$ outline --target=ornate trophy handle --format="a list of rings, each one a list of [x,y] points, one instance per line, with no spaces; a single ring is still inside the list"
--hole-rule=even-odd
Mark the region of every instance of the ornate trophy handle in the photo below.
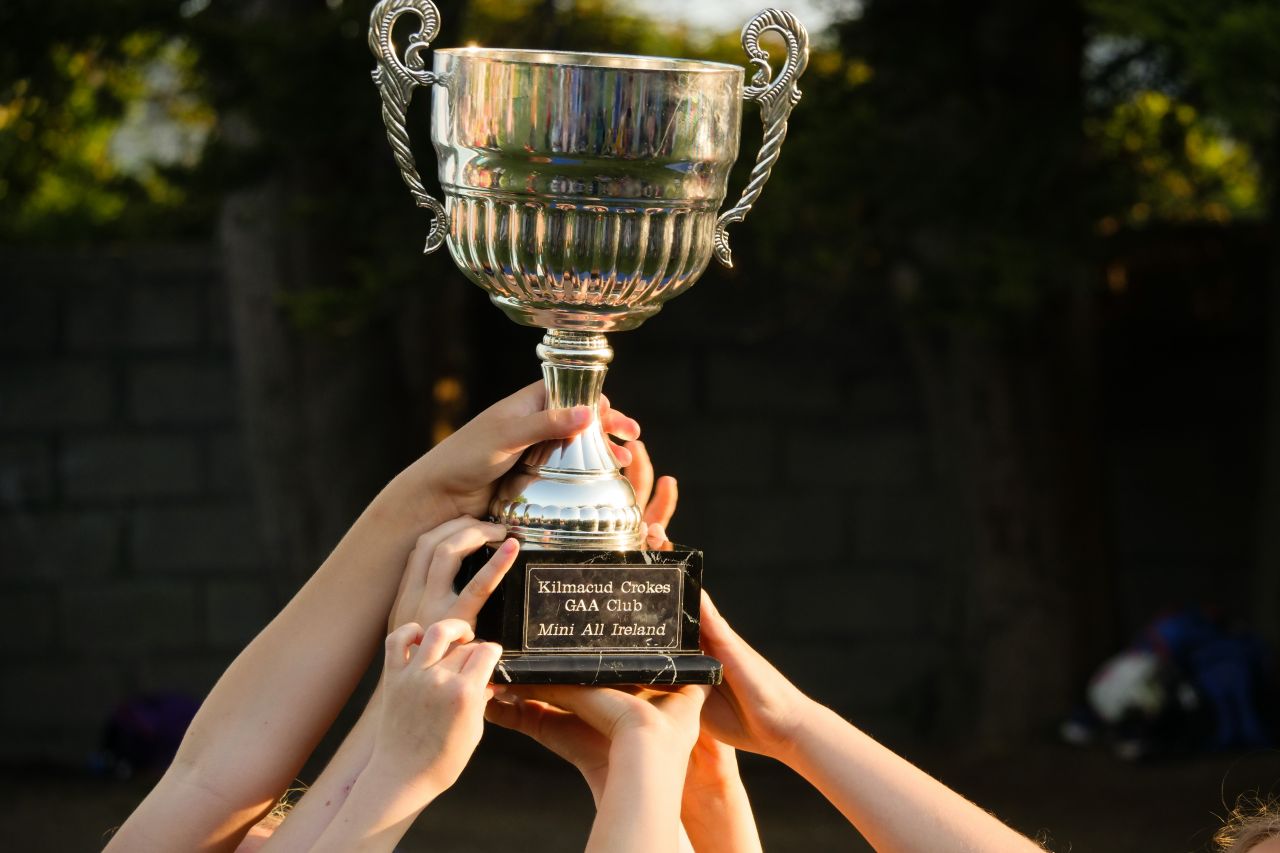
[[[796,82],[806,68],[808,61],[808,35],[802,24],[789,12],[766,8],[743,27],[741,41],[756,72],[744,92],[745,99],[759,101],[761,105],[761,118],[765,128],[763,141],[747,185],[738,203],[718,217],[713,240],[715,256],[725,267],[732,268],[732,256],[726,227],[731,223],[743,221],[758,198],[771,173],[786,135],[788,117],[802,95]],[[785,39],[787,47],[786,59],[776,80],[768,63],[769,55],[760,44],[760,38],[766,30],[774,30]]]
[[[382,107],[381,112],[387,135],[403,179],[418,206],[429,209],[433,216],[423,253],[430,253],[441,247],[448,229],[448,215],[444,206],[427,192],[417,170],[405,123],[406,112],[414,87],[430,86],[437,82],[436,75],[426,70],[423,53],[438,33],[441,15],[432,0],[381,0],[372,11],[370,21],[369,45],[378,63],[371,76],[381,95]],[[397,20],[404,13],[415,13],[421,20],[421,28],[411,36],[402,62],[392,41],[392,31]]]

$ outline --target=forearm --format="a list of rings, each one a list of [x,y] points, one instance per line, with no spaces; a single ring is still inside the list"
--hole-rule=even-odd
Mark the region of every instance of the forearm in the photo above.
[[[198,773],[205,785],[234,792],[242,802],[264,802],[276,796],[294,778],[351,693],[379,644],[404,563],[418,535],[448,509],[409,505],[407,497],[415,491],[398,477],[374,500],[302,589],[234,661],[201,707],[174,761]]]
[[[680,808],[680,792],[683,786],[687,755],[672,755],[668,744],[636,740],[615,740],[610,751],[609,771],[585,853],[650,853],[678,850]]]
[[[950,851],[1039,851],[1040,847],[860,731],[828,709],[812,702],[805,710],[792,745],[781,759],[822,792],[880,853],[927,850],[943,853]]]
[[[344,803],[309,849],[313,853],[390,853],[420,813],[441,792],[435,788],[407,785],[384,776],[370,766],[356,781]]]
[[[712,774],[703,774],[691,765],[690,778],[686,781],[681,814],[682,824],[696,853],[759,853],[762,849],[758,831],[747,794],[737,770],[736,758],[721,763]]]
[[[368,764],[373,750],[376,727],[376,710],[382,696],[382,685],[380,681],[361,715],[327,765],[262,848],[264,852],[278,853],[309,850],[345,803],[360,775]]]

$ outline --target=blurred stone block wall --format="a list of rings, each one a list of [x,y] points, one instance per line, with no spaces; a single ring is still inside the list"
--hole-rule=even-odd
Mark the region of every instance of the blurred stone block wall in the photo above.
[[[241,435],[226,300],[216,252],[207,244],[83,250],[0,248],[0,761],[83,761],[97,747],[103,722],[122,698],[142,692],[179,690],[201,698],[234,655],[283,603],[269,582]],[[745,274],[732,279],[710,276],[635,332],[610,336],[617,353],[605,388],[615,403],[640,420],[658,472],[677,475],[683,494],[670,532],[677,542],[705,549],[707,586],[739,631],[808,691],[883,737],[945,731],[967,694],[959,638],[966,587],[944,543],[945,507],[922,402],[892,316],[872,293],[837,291],[820,300]],[[1196,602],[1238,610],[1249,584],[1265,379],[1263,287],[1254,262],[1218,283],[1196,271],[1262,254],[1243,250],[1213,254],[1185,271],[1134,266],[1132,292],[1110,295],[1102,341],[1103,464],[1122,638],[1130,636],[1163,607]],[[424,286],[459,287],[472,363],[465,382],[475,411],[537,376],[536,331],[511,325],[460,277]],[[1206,291],[1239,293],[1206,321],[1201,315]]]
[[[213,248],[201,245],[97,250],[0,250],[0,695],[0,760],[82,761],[97,747],[103,722],[121,698],[140,692],[178,690],[202,697],[238,649],[268,620],[276,605],[270,595],[240,433],[225,297]]]

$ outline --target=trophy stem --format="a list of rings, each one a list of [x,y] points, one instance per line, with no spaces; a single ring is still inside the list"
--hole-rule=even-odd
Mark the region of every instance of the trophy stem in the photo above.
[[[581,405],[591,406],[594,417],[586,430],[571,438],[541,443],[530,448],[510,475],[501,483],[491,509],[494,520],[502,524],[528,548],[634,550],[642,546],[641,517],[631,485],[622,474],[611,451],[599,415],[599,402],[605,376],[614,353],[603,333],[549,329],[537,349],[546,383],[548,408],[569,408]]]
[[[593,412],[591,425],[583,432],[570,439],[537,445],[526,454],[524,463],[543,469],[584,474],[607,475],[619,469],[609,448],[599,417],[599,401],[608,365],[613,357],[613,351],[603,334],[571,331],[550,330],[537,348],[547,389],[547,407],[552,409],[567,408],[584,405],[591,407]]]

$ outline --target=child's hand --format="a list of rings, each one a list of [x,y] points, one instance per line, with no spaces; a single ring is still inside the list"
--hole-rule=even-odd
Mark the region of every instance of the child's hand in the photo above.
[[[461,592],[455,592],[454,582],[464,557],[487,543],[502,539],[507,531],[503,526],[463,517],[447,522],[420,536],[408,560],[388,622],[388,632],[411,621],[426,626],[447,619],[461,619],[474,628],[477,614],[515,561],[520,545],[513,539],[506,539],[485,565],[466,585]]]
[[[462,620],[452,619],[435,623],[425,630],[415,622],[403,625],[387,637],[382,704],[372,757],[365,772],[388,790],[403,790],[419,797],[424,804],[454,783],[482,737],[484,708],[493,691],[488,684],[502,649],[493,643],[471,643],[473,629]]]
[[[610,742],[607,737],[584,722],[574,714],[538,700],[522,698],[510,692],[508,697],[503,697],[490,702],[485,711],[486,719],[500,726],[523,733],[575,766],[582,774],[598,804],[607,777]]]
[[[730,746],[780,759],[794,740],[793,733],[805,708],[811,701],[783,675],[736,634],[720,614],[704,590],[701,600],[701,644],[704,651],[722,662],[724,667],[724,682],[712,690],[702,713],[702,725],[711,735]]]
[[[585,429],[592,423],[593,413],[589,407],[547,410],[545,406],[545,388],[543,382],[537,382],[491,406],[446,439],[410,468],[423,476],[426,483],[452,504],[453,515],[483,516],[487,513],[495,484],[517,461],[526,448],[541,441],[572,437]],[[605,432],[629,440],[637,439],[640,429],[636,422],[601,402],[599,417]],[[621,465],[629,462],[629,452],[618,448],[615,453]]]
[[[687,685],[676,688],[637,688],[634,692],[608,687],[580,687],[549,685],[545,686],[527,686],[510,690],[522,698],[542,701],[571,712],[614,745],[623,740],[641,739],[656,744],[667,754],[687,756],[699,734],[699,714],[709,689],[700,685]]]
[[[626,443],[625,448],[630,454],[630,461],[623,472],[632,485],[635,492],[637,504],[642,510],[642,520],[645,526],[645,547],[651,550],[672,550],[673,546],[668,537],[666,529],[675,512],[678,499],[677,482],[674,477],[666,476],[654,480],[654,469],[645,444],[637,439]]]

